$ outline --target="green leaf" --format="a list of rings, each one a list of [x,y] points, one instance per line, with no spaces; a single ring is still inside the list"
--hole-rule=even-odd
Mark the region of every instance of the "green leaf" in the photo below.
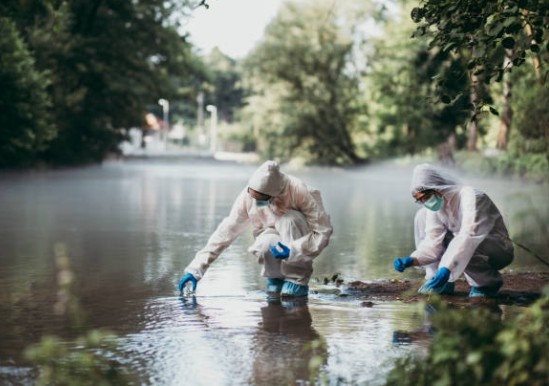
[[[416,7],[414,8],[413,8],[411,12],[411,16],[412,20],[416,23],[419,23],[423,17],[424,16],[424,12],[423,8]]]

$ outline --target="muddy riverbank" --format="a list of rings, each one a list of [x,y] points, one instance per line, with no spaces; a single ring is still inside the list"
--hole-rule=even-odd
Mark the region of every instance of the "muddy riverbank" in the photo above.
[[[504,284],[497,296],[492,298],[468,298],[470,287],[464,279],[457,280],[454,295],[443,295],[444,300],[450,303],[468,304],[489,303],[524,306],[528,306],[541,296],[544,288],[549,285],[549,272],[522,272],[518,273],[503,273]],[[389,301],[415,302],[428,299],[428,297],[417,293],[417,289],[425,282],[421,279],[361,281],[347,281],[335,275],[330,278],[323,278],[324,284],[328,286],[332,285],[340,291],[339,296],[346,298],[350,297],[362,299],[362,305],[367,307],[375,305],[376,302]]]

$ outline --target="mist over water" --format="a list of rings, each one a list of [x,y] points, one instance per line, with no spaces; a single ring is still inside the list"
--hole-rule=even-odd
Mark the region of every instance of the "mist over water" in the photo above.
[[[227,213],[257,166],[202,160],[187,160],[176,162],[112,162],[93,167],[51,171],[0,174],[0,381],[15,380],[32,385],[21,353],[24,348],[49,333],[69,339],[76,334],[54,308],[59,293],[55,249],[61,245],[66,252],[75,281],[74,289],[89,328],[108,328],[119,334],[117,357],[140,384],[178,385],[189,379],[195,384],[285,384],[310,379],[309,363],[315,354],[323,357],[322,372],[333,385],[340,379],[354,383],[381,384],[394,359],[423,347],[424,338],[398,343],[398,331],[413,331],[415,336],[425,336],[425,314],[418,306],[389,302],[361,308],[359,301],[339,298],[327,292],[312,293],[307,303],[267,303],[263,290],[265,284],[255,259],[246,252],[253,238],[248,230],[223,253],[200,282],[196,299],[179,299],[175,286],[184,269]],[[320,189],[335,230],[329,246],[316,260],[313,287],[322,287],[323,278],[337,274],[346,279],[368,280],[420,277],[418,273],[399,274],[392,269],[393,258],[408,255],[414,248],[412,219],[418,207],[412,200],[409,187],[413,165],[392,163],[353,169],[282,167],[284,171],[302,178],[309,186]],[[463,181],[487,192],[505,216],[512,237],[542,254],[547,250],[548,186],[494,178],[460,176]],[[517,257],[509,269],[520,271],[545,269],[534,257],[517,248]],[[317,341],[326,343],[315,351],[309,347]]]

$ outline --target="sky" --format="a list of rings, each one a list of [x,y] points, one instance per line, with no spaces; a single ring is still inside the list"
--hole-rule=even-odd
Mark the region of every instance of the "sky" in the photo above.
[[[204,54],[209,53],[214,47],[218,47],[225,54],[235,59],[243,58],[261,38],[265,27],[276,14],[282,0],[208,0],[209,8],[201,7],[196,9],[184,29],[191,35],[190,40]]]

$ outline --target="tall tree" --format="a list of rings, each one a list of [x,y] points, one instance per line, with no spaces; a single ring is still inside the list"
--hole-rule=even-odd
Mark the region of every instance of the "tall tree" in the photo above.
[[[514,141],[510,143],[510,150],[513,156],[518,156],[528,154],[537,155],[535,154],[545,155],[545,159],[549,164],[549,110],[547,107],[549,104],[549,87],[539,87],[536,79],[531,72],[521,68],[511,74],[514,86],[513,91],[515,96],[512,103],[517,130],[520,136],[514,134]]]
[[[218,48],[214,48],[209,54],[204,57],[204,61],[209,73],[210,83],[207,87],[206,100],[205,104],[214,104],[217,108],[219,119],[230,123],[234,120],[236,111],[243,106],[244,89],[242,87],[241,74],[241,70],[238,62],[224,54]]]
[[[458,144],[465,143],[463,133],[457,131],[469,115],[468,91],[469,83],[464,63],[459,57],[436,48],[430,49],[424,40],[409,38],[415,27],[409,16],[408,7],[404,5],[401,9],[384,23],[379,36],[369,40],[373,47],[367,57],[369,65],[365,78],[365,94],[368,107],[370,133],[367,138],[373,152],[383,156],[406,154],[413,154],[446,142],[450,138],[456,137]],[[447,103],[437,103],[443,101]]]
[[[37,70],[34,59],[12,21],[4,17],[0,17],[0,81],[0,168],[26,166],[36,161],[37,154],[44,149],[56,134],[50,114],[51,102],[46,91],[49,81],[45,73]]]
[[[270,138],[266,143],[270,154],[285,157],[300,154],[314,162],[329,164],[356,164],[364,161],[355,148],[353,134],[360,107],[356,102],[360,100],[359,73],[352,67],[356,20],[350,20],[347,15],[341,15],[333,2],[321,1],[297,3],[286,3],[274,20],[266,28],[264,39],[246,61],[246,67],[251,74],[256,94],[249,101],[249,107],[256,111],[263,107],[266,117],[259,131],[259,137]]]
[[[506,148],[511,126],[512,113],[510,109],[511,85],[509,78],[503,75],[514,67],[519,67],[530,57],[539,83],[544,84],[548,73],[549,51],[548,37],[549,29],[549,3],[545,1],[529,0],[494,1],[488,0],[473,1],[433,0],[422,0],[419,7],[414,8],[411,13],[413,20],[418,24],[415,36],[430,36],[430,44],[446,51],[461,54],[465,52],[471,53],[468,64],[472,78],[477,78],[480,73],[485,84],[504,81],[503,109],[497,146],[502,149]],[[469,149],[476,149],[474,130],[477,125],[478,111],[482,110],[484,105],[489,105],[489,101],[479,96],[475,89],[471,89],[471,98],[474,108],[470,127],[471,131]],[[497,115],[497,110],[490,106],[489,110]],[[505,58],[497,53],[505,51]],[[477,83],[471,82],[472,87],[476,87]]]
[[[175,25],[170,24],[170,16],[181,7],[175,1],[145,0],[137,2],[122,2],[111,0],[96,0],[92,1],[73,1],[70,10],[73,22],[70,27],[72,50],[64,52],[63,59],[59,62],[63,79],[58,85],[66,94],[77,97],[76,101],[64,100],[65,106],[58,114],[63,118],[60,136],[47,156],[57,162],[68,163],[86,161],[99,161],[115,149],[120,139],[120,129],[142,125],[146,105],[157,102],[158,98],[173,99],[177,92],[172,86],[176,83],[174,78],[191,78],[191,74],[196,71],[195,60],[192,56],[191,48],[178,33]]]
[[[505,71],[502,80],[502,104],[500,124],[496,144],[496,148],[502,150],[506,150],[508,146],[509,134],[511,129],[513,114],[511,103],[511,94],[512,84],[510,75],[510,71]],[[512,66],[512,49],[505,49],[504,68],[510,69]]]
[[[475,1],[431,0],[422,0],[419,7],[412,9],[412,18],[418,24],[416,35],[428,34],[431,38],[431,45],[439,47],[447,51],[458,51],[465,48],[474,50],[474,55],[468,64],[471,69],[478,68],[487,73],[486,82],[500,81],[506,68],[493,52],[501,48],[513,48],[511,60],[516,67],[525,63],[527,56],[531,57],[539,81],[544,82],[548,70],[543,68],[549,61],[549,48],[547,44],[549,24],[549,4],[545,1],[530,0],[502,1],[483,0]]]
[[[46,0],[38,0],[30,2],[13,0],[0,5],[0,10],[16,22],[35,57],[38,69],[47,69],[50,76],[49,93],[53,102],[53,113],[58,135],[48,148],[40,156],[53,163],[70,164],[101,161],[108,153],[116,151],[123,129],[135,126],[141,126],[147,105],[156,104],[159,98],[173,99],[182,97],[179,93],[182,84],[195,84],[195,79],[203,76],[202,64],[192,51],[192,47],[179,32],[178,17],[182,19],[198,1],[154,0],[127,1],[105,0],[74,0],[69,2]]]

